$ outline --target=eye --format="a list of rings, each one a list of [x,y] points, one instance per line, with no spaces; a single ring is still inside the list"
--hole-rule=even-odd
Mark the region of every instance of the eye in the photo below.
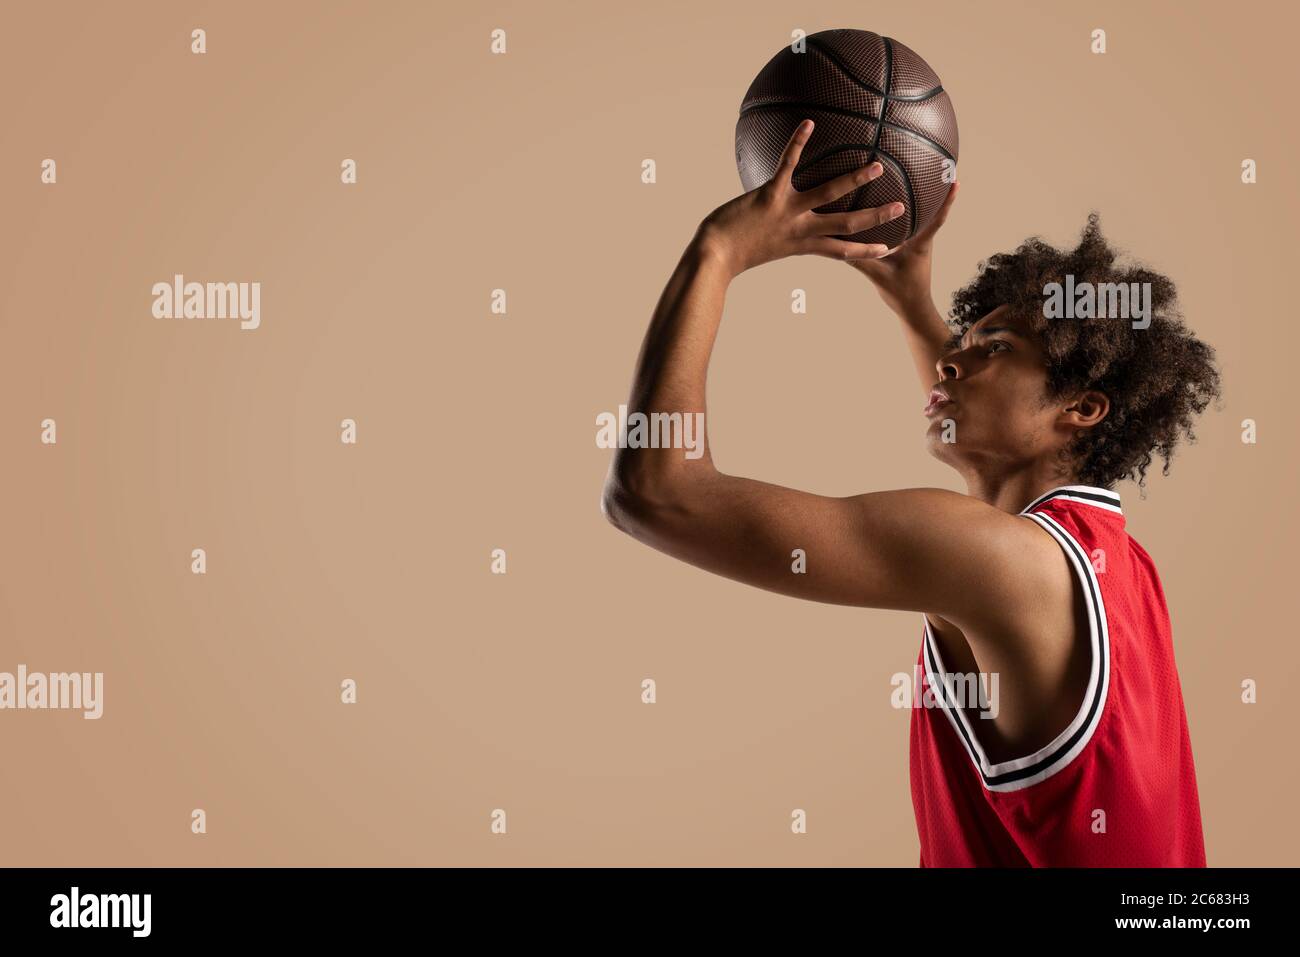
[[[989,354],[999,351],[996,347],[1003,347],[1003,350],[1010,351],[1010,347],[1009,344],[1002,340],[991,340],[988,347]]]

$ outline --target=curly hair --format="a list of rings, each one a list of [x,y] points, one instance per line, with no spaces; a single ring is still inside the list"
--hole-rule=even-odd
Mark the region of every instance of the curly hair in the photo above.
[[[1193,420],[1213,401],[1222,398],[1214,350],[1193,336],[1183,323],[1173,281],[1138,264],[1116,264],[1120,253],[1102,238],[1097,212],[1092,212],[1074,250],[1059,250],[1033,235],[1011,253],[997,253],[980,263],[977,277],[954,294],[947,324],[959,336],[990,311],[1003,304],[1031,325],[1046,354],[1048,399],[1092,389],[1104,393],[1110,401],[1109,414],[1095,427],[1082,431],[1062,451],[1063,464],[1082,483],[1110,489],[1119,480],[1133,478],[1144,489],[1147,469],[1156,453],[1164,459],[1163,474],[1168,475],[1172,454],[1182,438],[1194,443]],[[1045,307],[1046,285],[1055,282],[1064,285],[1069,274],[1076,283],[1150,283],[1149,326],[1135,329],[1129,318],[1048,319]]]

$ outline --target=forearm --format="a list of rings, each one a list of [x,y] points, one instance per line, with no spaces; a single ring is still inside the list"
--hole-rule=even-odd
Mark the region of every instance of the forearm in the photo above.
[[[628,406],[629,418],[638,411],[648,417],[656,413],[680,416],[681,421],[704,422],[708,365],[723,312],[726,292],[733,274],[727,261],[697,233],[681,256],[655,308],[637,360]],[[693,436],[696,449],[665,447],[617,448],[607,483],[606,504],[651,496],[677,484],[714,471],[705,427]]]
[[[928,292],[906,300],[886,300],[890,307],[900,317],[903,334],[923,391],[928,392],[938,379],[937,364],[945,349],[951,334]]]
[[[883,301],[903,321],[903,333],[923,389],[927,394],[938,378],[937,363],[948,347],[951,332],[934,304],[931,293],[932,253],[935,233],[945,222],[958,191],[959,183],[953,183],[941,207],[929,224],[888,258],[877,262],[863,261],[854,265],[871,279]]]
[[[872,281],[882,301],[901,321],[903,335],[923,390],[927,394],[938,378],[936,366],[950,337],[949,329],[934,304],[931,294],[931,274],[928,249],[904,258],[910,253],[905,249],[896,253],[900,261],[888,265],[874,265],[861,269]]]

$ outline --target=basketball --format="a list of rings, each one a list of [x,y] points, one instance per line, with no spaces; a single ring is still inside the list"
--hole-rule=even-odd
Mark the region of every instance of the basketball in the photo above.
[[[873,228],[840,238],[861,243],[884,243],[892,249],[925,227],[940,208],[955,177],[959,135],[953,106],[936,73],[920,56],[897,40],[859,29],[835,29],[807,35],[803,53],[786,46],[761,69],[743,98],[735,133],[736,163],[746,192],[766,183],[774,175],[781,154],[801,120],[813,119],[815,126],[791,181],[801,192],[877,160],[882,164],[884,174],[815,211],[819,213],[845,212],[902,201],[905,215]]]

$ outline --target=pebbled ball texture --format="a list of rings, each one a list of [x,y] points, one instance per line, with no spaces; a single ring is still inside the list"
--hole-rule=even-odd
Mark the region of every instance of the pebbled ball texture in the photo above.
[[[959,134],[952,104],[937,75],[920,56],[899,41],[864,30],[838,29],[809,34],[803,54],[785,47],[760,70],[743,99],[735,134],[736,162],[746,192],[770,181],[786,144],[803,118],[816,123],[792,178],[796,190],[806,190],[879,159],[884,169],[883,175],[815,211],[819,213],[842,212],[902,201],[905,215],[874,228],[839,238],[895,247],[926,226],[949,193],[952,175],[945,179],[945,164],[955,172]]]

